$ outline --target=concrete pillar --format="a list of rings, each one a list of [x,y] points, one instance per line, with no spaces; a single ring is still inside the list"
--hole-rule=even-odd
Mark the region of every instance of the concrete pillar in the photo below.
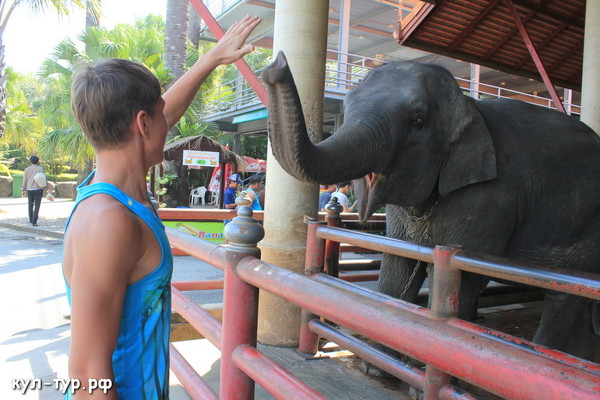
[[[594,130],[595,132],[600,134],[600,98],[597,93],[600,93],[600,1],[586,1],[586,12],[584,42],[584,49],[582,79],[582,94],[581,105],[582,107],[581,120]]]
[[[480,81],[480,65],[471,63],[470,66],[470,97],[477,99],[479,99]]]
[[[313,141],[320,141],[322,134],[323,100],[328,14],[328,2],[320,0],[278,0],[276,3],[274,29],[274,56],[281,49],[285,54],[296,83],[303,108],[307,127]],[[267,159],[265,213],[264,225],[265,229],[265,239],[259,244],[263,260],[302,274],[304,265],[307,226],[302,218],[306,215],[316,218],[318,203],[318,185],[302,182],[293,178],[283,170],[269,150]],[[265,344],[292,347],[298,344],[300,320],[300,308],[265,292],[261,292],[259,304],[258,341]]]

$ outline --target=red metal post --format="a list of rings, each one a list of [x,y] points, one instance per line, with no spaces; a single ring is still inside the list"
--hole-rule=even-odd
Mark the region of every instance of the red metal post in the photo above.
[[[249,66],[244,59],[239,59],[235,64],[247,81],[250,86],[264,105],[267,106],[268,102],[268,98],[266,90]],[[190,2],[196,9],[200,16],[204,21],[209,29],[218,40],[222,38],[225,33],[219,25],[206,6],[199,0],[190,0]]]
[[[436,246],[433,256],[434,258],[434,267],[433,278],[430,282],[431,304],[431,314],[433,318],[444,319],[454,318],[458,316],[461,273],[458,269],[453,267],[451,263],[451,256],[461,249],[457,247],[441,246]],[[437,400],[440,396],[441,389],[450,384],[452,376],[448,374],[431,364],[427,364],[426,368],[424,390],[424,400]]]
[[[313,220],[308,221],[307,240],[304,275],[311,276],[323,271],[325,248],[325,241],[316,235],[316,229],[324,223]],[[319,336],[309,329],[309,325],[310,321],[317,317],[308,310],[302,309],[301,314],[301,319],[298,352],[313,356],[318,352]]]
[[[235,364],[277,399],[327,400],[327,398],[297,378],[284,368],[271,360],[260,352],[255,348],[248,345],[240,345],[233,353]]]
[[[208,290],[223,289],[224,285],[224,282],[221,278],[216,280],[198,281],[184,281],[172,282],[173,287],[180,291],[185,291]]]
[[[245,343],[256,347],[258,306],[258,289],[239,278],[236,271],[236,267],[241,259],[249,256],[260,257],[260,250],[255,246],[264,236],[264,229],[257,221],[252,218],[252,210],[247,206],[243,206],[238,209],[238,216],[225,226],[225,237],[230,243],[226,253],[227,262],[225,266],[223,319],[222,328],[223,332],[220,383],[220,395],[222,400],[249,400],[254,398],[254,381],[238,368],[232,358],[234,350]]]
[[[167,235],[172,246],[176,248],[184,251],[188,254],[198,259],[208,263],[222,270],[224,269],[225,249],[219,245],[202,240],[188,234],[180,232],[172,228],[167,227],[166,230]]]
[[[341,273],[337,276],[341,279],[350,282],[358,282],[377,281],[379,278],[379,272],[372,272],[370,273],[367,272],[363,273]]]
[[[205,337],[216,347],[221,349],[222,337],[222,327],[218,320],[212,316],[209,312],[203,309],[198,305],[192,301],[180,291],[173,287],[172,288],[172,308],[182,316],[185,320],[189,322],[191,326],[199,332]]]
[[[566,112],[563,105],[553,84],[535,47],[518,13],[512,0],[505,0],[506,5],[511,13],[520,33],[531,56],[550,94],[557,109],[565,114]]]
[[[327,274],[331,276],[338,277],[339,271],[340,243],[337,241],[327,240],[325,246],[325,256],[324,269]],[[330,202],[325,207],[327,213],[325,219],[328,226],[344,228],[344,225],[341,219],[340,214],[343,209],[343,207],[338,203],[336,198],[332,198]]]
[[[181,383],[188,395],[195,400],[218,400],[218,396],[206,382],[205,382],[172,344],[169,345],[170,357],[170,367]]]
[[[562,398],[597,399],[600,394],[600,366],[580,359],[577,367],[564,362],[560,352],[554,352],[554,357],[549,357],[535,350],[536,346],[522,339],[519,344],[505,340],[493,330],[481,328],[479,334],[456,327],[448,323],[409,312],[378,301],[374,302],[356,293],[350,293],[320,284],[314,280],[258,260],[246,259],[238,264],[236,271],[243,280],[332,321],[426,363],[435,365],[441,370],[500,396],[508,398],[528,400],[535,398]],[[406,339],[411,337],[419,340]]]

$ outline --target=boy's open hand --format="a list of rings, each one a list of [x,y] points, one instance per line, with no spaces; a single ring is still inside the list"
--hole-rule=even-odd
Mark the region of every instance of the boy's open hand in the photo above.
[[[225,34],[214,47],[209,51],[211,56],[219,65],[232,63],[236,61],[254,50],[254,46],[250,44],[244,44],[251,33],[262,20],[256,16],[246,16],[241,20],[236,22],[229,28]]]

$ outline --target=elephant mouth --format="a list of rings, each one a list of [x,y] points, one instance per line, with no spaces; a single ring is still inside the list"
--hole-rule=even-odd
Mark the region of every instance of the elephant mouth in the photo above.
[[[373,172],[366,175],[365,178],[367,181],[370,188],[373,187],[376,182],[376,181],[378,178],[379,174]]]
[[[382,183],[385,179],[380,173],[371,172],[364,176],[360,181],[361,187],[359,199],[359,214],[361,221],[365,222],[370,217],[379,209],[384,202],[384,199],[382,190],[384,185]]]

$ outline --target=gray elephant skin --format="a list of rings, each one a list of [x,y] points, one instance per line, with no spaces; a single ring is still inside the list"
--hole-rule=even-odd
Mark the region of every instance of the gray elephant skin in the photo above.
[[[309,139],[295,84],[284,55],[280,54],[262,74],[269,96],[268,128],[273,154],[285,170],[297,179],[325,184],[360,178],[359,212],[363,221],[383,205],[387,206],[387,236],[427,244],[459,244],[466,250],[549,266],[600,273],[600,138],[585,124],[560,112],[509,99],[476,100],[464,95],[451,74],[440,66],[405,62],[391,63],[375,69],[344,99],[344,123],[331,137],[317,144]],[[593,356],[593,336],[590,300],[548,291],[534,342],[589,359]],[[378,291],[413,301],[426,276],[426,268],[412,260],[385,255],[382,263]],[[472,318],[477,298],[490,279],[463,272],[459,304],[461,318]]]

